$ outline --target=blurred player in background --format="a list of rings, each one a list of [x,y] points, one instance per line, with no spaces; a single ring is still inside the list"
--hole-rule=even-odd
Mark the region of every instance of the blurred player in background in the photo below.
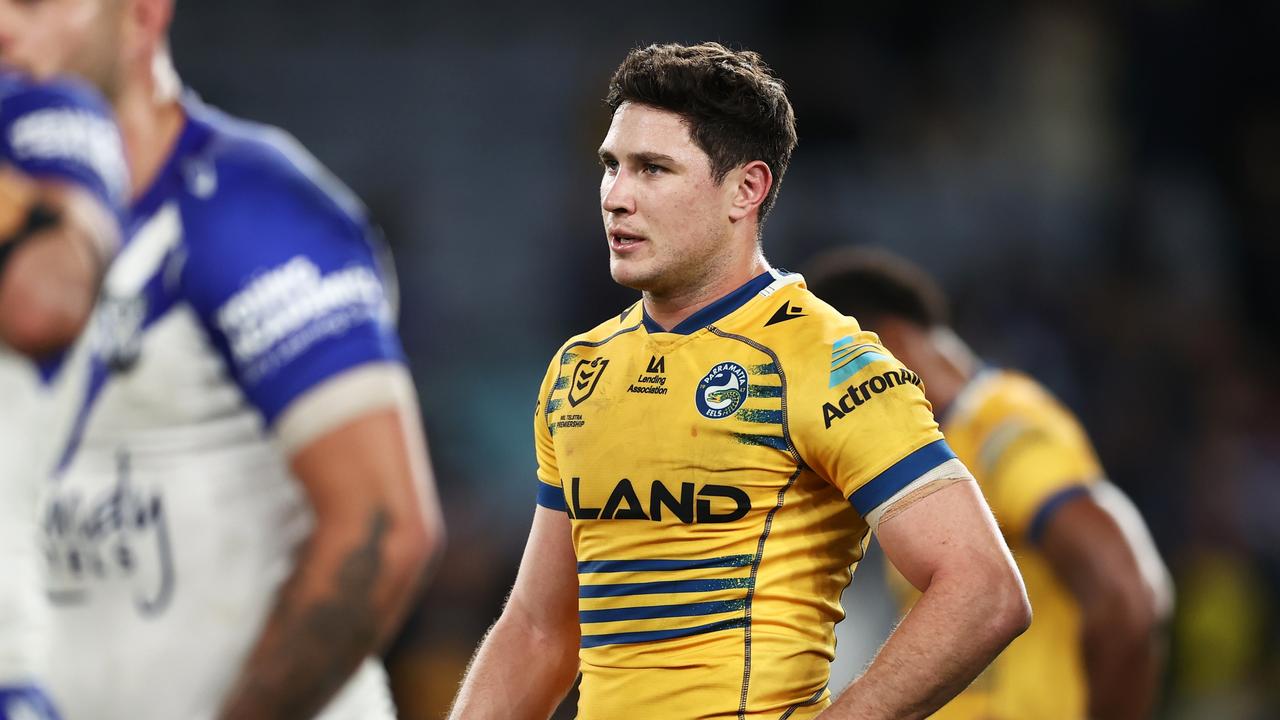
[[[887,347],[919,374],[950,443],[978,480],[1021,568],[1036,621],[960,696],[935,716],[939,718],[1116,720],[1148,717],[1153,709],[1162,662],[1155,630],[1171,610],[1172,586],[1143,521],[1126,497],[1106,480],[1094,451],[1078,421],[1042,386],[1021,373],[984,366],[949,328],[944,296],[929,277],[903,259],[878,251],[843,250],[815,259],[808,275],[813,291],[878,335]],[[861,385],[839,411],[856,414],[870,397]],[[907,607],[913,594],[900,580],[898,586]]]
[[[35,521],[37,489],[46,478],[52,452],[48,443],[57,424],[51,396],[61,353],[76,339],[89,317],[102,273],[120,245],[119,218],[129,183],[120,139],[108,106],[92,88],[64,80],[40,82],[8,69],[0,69],[0,565],[5,571],[0,587],[0,720],[58,717],[40,685],[43,665],[43,591],[39,579]]]
[[[74,71],[94,82],[113,103],[133,177],[128,239],[107,275],[89,339],[89,386],[40,513],[52,611],[49,685],[69,720],[228,718],[390,718],[394,713],[377,653],[401,622],[443,532],[414,392],[394,326],[394,288],[360,203],[284,132],[230,118],[183,93],[166,47],[173,0],[1,0],[0,19],[4,60],[31,72]]]
[[[969,682],[1029,622],[1026,599],[1013,563],[976,485],[943,440],[914,375],[857,327],[807,291],[800,276],[771,270],[760,249],[761,222],[773,203],[796,140],[792,110],[781,84],[756,54],[711,44],[651,46],[631,52],[613,76],[607,97],[614,119],[599,151],[603,169],[600,198],[613,279],[644,294],[641,301],[563,346],[549,365],[534,422],[538,465],[538,505],[520,570],[506,607],[476,655],[452,712],[459,720],[547,718],[582,671],[578,712],[583,718],[920,718],[937,708]],[[924,591],[923,599],[886,644],[876,662],[833,703],[827,685],[840,594],[873,529],[894,563]],[[848,385],[877,382],[879,393],[844,421],[824,416],[824,406],[842,401]]]

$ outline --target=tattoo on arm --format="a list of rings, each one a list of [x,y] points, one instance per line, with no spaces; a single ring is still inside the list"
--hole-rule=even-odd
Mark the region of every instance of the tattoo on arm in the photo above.
[[[325,593],[305,590],[304,583],[313,587],[315,582],[306,576],[308,566],[316,554],[313,542],[303,545],[292,577],[283,585],[268,623],[228,702],[221,717],[238,720],[253,718],[310,718],[330,700],[362,662],[380,644],[381,614],[373,596],[382,568],[381,544],[390,527],[389,513],[380,507],[370,515],[364,541],[342,559]]]

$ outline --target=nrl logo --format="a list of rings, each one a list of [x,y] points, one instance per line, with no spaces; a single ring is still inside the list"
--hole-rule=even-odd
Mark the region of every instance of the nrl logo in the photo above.
[[[568,393],[568,400],[571,406],[576,406],[589,398],[596,388],[609,362],[607,359],[599,357],[589,361],[584,359],[579,361],[575,368]]]

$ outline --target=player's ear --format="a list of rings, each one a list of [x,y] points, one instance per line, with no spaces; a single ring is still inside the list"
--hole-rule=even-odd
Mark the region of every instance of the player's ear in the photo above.
[[[733,193],[730,211],[730,219],[736,221],[746,218],[764,202],[773,184],[773,178],[769,166],[764,162],[756,159],[729,173],[728,177],[733,183]]]
[[[169,28],[172,20],[174,0],[116,0],[120,2],[124,2],[130,29],[135,35],[142,55],[149,60],[157,47],[163,45],[167,40]]]

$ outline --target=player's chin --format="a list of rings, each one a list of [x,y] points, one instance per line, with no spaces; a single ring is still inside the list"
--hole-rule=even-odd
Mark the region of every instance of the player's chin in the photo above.
[[[620,285],[633,289],[643,291],[649,289],[655,274],[649,263],[634,258],[611,255],[610,262],[610,270],[613,280]]]

